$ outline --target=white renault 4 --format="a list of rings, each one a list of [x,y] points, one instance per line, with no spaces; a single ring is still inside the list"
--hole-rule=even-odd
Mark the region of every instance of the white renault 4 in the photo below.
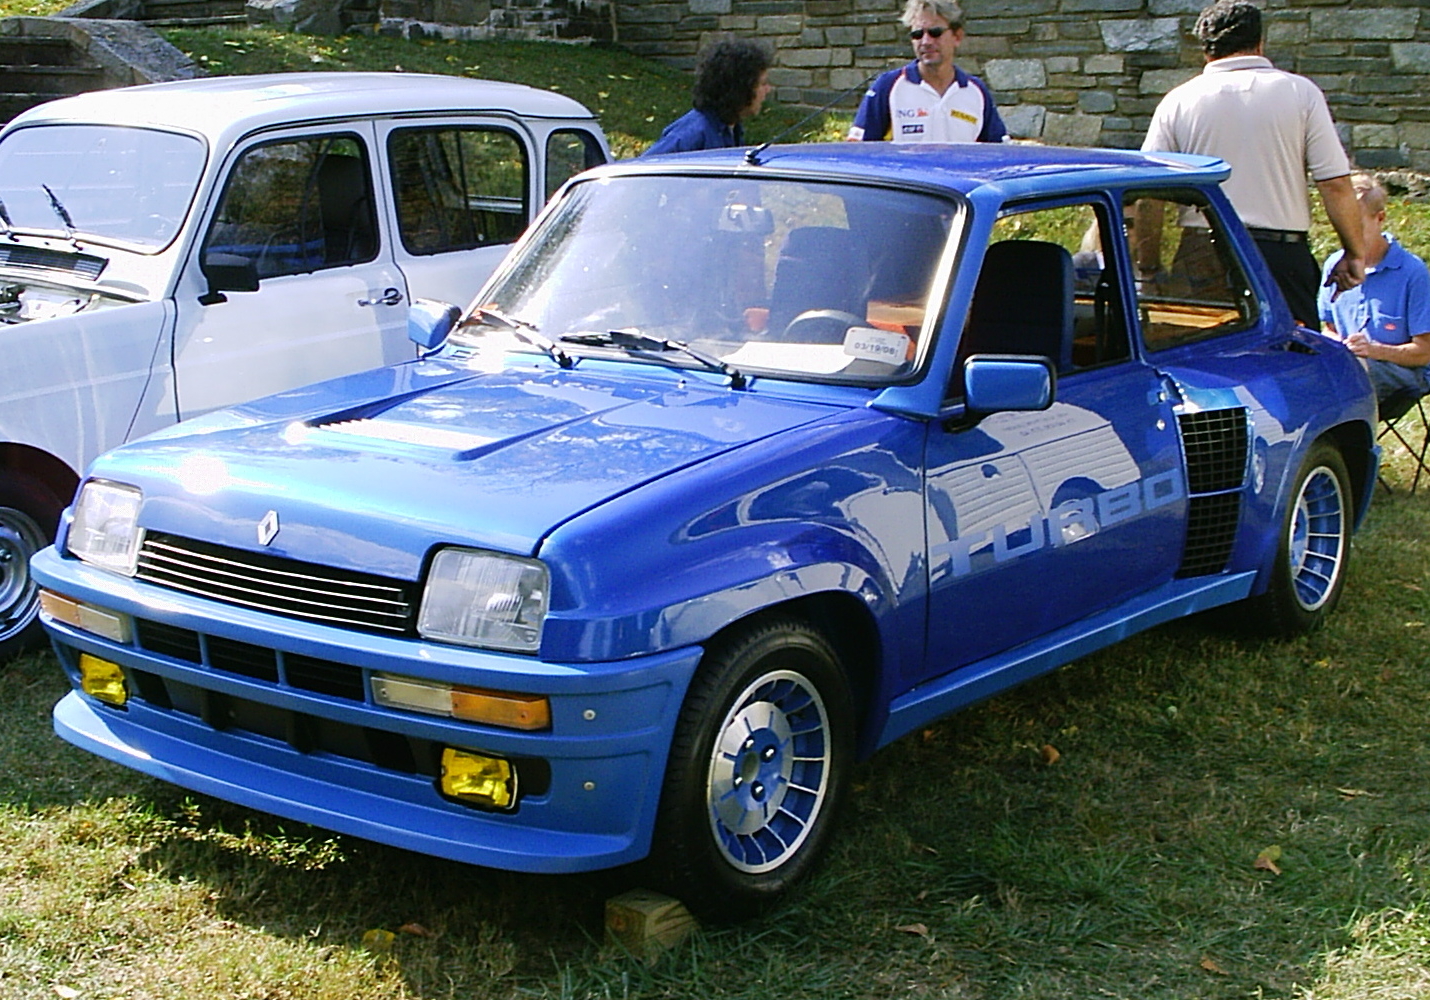
[[[553,191],[571,175],[610,158],[607,143],[591,112],[572,99],[524,86],[441,76],[391,73],[315,73],[199,79],[88,93],[43,104],[17,117],[0,132],[0,663],[39,635],[27,558],[51,539],[61,510],[91,458],[134,437],[219,407],[411,357],[415,348],[406,335],[407,304],[418,297],[465,303]]]

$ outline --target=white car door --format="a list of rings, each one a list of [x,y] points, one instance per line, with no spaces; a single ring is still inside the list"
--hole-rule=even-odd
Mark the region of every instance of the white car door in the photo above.
[[[393,255],[406,276],[412,295],[467,306],[542,204],[536,197],[537,170],[540,150],[524,122],[500,116],[446,116],[377,122],[377,129],[385,167],[383,182],[390,192],[387,225],[396,234]]]
[[[414,348],[405,335],[409,296],[404,276],[394,260],[387,213],[380,209],[371,123],[363,122],[266,134],[238,146],[231,155],[197,243],[178,283],[174,365],[180,414],[184,419],[221,406],[413,357]],[[200,265],[205,258],[251,264],[257,290],[214,292]]]

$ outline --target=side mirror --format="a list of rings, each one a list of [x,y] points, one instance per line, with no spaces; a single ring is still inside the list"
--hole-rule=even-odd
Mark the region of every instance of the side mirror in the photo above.
[[[1006,411],[1034,411],[1047,409],[1054,402],[1056,387],[1056,370],[1051,360],[1044,356],[979,354],[970,356],[964,363],[965,406],[970,412],[987,413]]]
[[[455,326],[461,315],[461,310],[456,305],[431,299],[417,298],[409,305],[407,326],[408,338],[424,350],[430,350],[440,345]]]
[[[200,269],[208,281],[208,292],[199,299],[201,304],[210,305],[228,301],[222,292],[251,292],[260,289],[256,263],[250,258],[230,253],[214,251],[203,254],[200,261]]]

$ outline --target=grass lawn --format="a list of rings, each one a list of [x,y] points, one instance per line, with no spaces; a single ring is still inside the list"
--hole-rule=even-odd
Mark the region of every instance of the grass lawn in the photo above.
[[[1290,643],[1233,636],[1200,619],[1165,625],[900,741],[857,769],[851,804],[823,869],[773,915],[739,927],[703,930],[651,964],[602,942],[602,901],[622,883],[609,876],[534,877],[484,871],[334,835],[208,799],[103,762],[54,738],[47,713],[67,687],[49,654],[33,655],[0,672],[0,1000],[338,1000],[580,998],[1031,998],[1373,1000],[1430,996],[1430,748],[1423,733],[1430,710],[1430,492],[1408,497],[1406,457],[1392,451],[1367,524],[1357,539],[1343,604],[1322,632]],[[315,38],[254,31],[168,31],[168,37],[215,71],[398,67],[555,85],[599,112],[618,152],[635,154],[688,104],[686,78],[616,51],[559,46]],[[1394,202],[1391,225],[1412,249],[1430,256],[1430,205]],[[750,130],[758,142],[798,119],[801,112],[776,107]]]

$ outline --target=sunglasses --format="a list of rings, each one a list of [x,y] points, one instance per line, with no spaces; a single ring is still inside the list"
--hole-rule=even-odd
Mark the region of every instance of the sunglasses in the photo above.
[[[922,38],[926,33],[933,39],[937,39],[947,32],[954,30],[952,27],[944,27],[936,26],[927,28],[917,28],[909,30],[909,38],[916,41]]]

